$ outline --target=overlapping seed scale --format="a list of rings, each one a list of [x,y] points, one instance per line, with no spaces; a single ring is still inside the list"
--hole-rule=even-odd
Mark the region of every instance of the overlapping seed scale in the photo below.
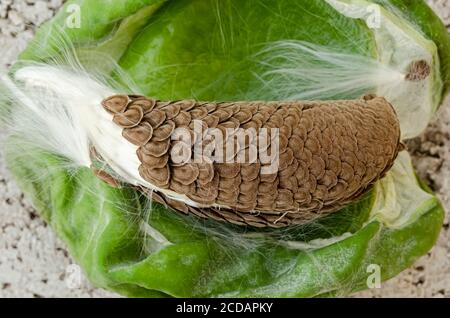
[[[158,200],[184,213],[192,213],[201,217],[261,227],[266,226],[278,227],[306,222],[320,213],[333,212],[365,192],[391,165],[397,154],[400,133],[398,121],[392,108],[384,99],[377,98],[355,101],[319,102],[249,102],[203,103],[193,101],[161,102],[136,96],[114,96],[102,102],[105,109],[112,114],[114,122],[124,128],[123,135],[127,140],[137,146],[137,155],[141,163],[139,171],[143,179],[155,186],[182,194],[196,203],[195,208],[158,194]],[[255,161],[243,163],[219,163],[206,160],[196,162],[191,144],[171,139],[173,131],[184,126],[194,145],[203,137],[209,138],[208,128],[217,128],[225,135],[225,140],[232,139],[239,128],[258,130],[265,127],[270,132],[266,139],[259,136],[256,141],[249,138],[238,141],[231,151],[231,159],[235,159],[242,155],[249,160],[248,150],[257,145],[259,151],[264,150],[269,154],[275,151],[278,155],[276,162],[266,162],[258,155]],[[184,163],[174,162],[170,156],[172,150],[184,150],[192,160]],[[201,121],[201,136],[194,132],[194,121]],[[217,145],[212,137],[208,142],[210,146]],[[277,163],[275,171],[268,168]],[[273,128],[277,129],[276,134],[272,132]],[[267,142],[263,148],[262,141]],[[222,208],[214,208],[216,204]]]

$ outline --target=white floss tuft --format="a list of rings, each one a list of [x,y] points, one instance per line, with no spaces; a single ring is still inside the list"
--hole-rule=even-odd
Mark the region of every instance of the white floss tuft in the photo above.
[[[77,72],[68,68],[45,65],[27,66],[16,71],[14,79],[24,84],[24,96],[29,96],[33,103],[23,103],[24,97],[16,96],[27,109],[19,115],[18,121],[24,121],[24,117],[36,117],[40,118],[34,125],[32,131],[46,137],[39,146],[65,156],[83,166],[91,166],[90,151],[92,145],[105,162],[121,177],[127,182],[135,185],[139,183],[140,177],[138,171],[139,161],[136,155],[136,147],[126,141],[121,135],[122,131],[112,120],[112,116],[105,111],[101,104],[102,100],[109,96],[116,94],[114,90],[102,84],[85,72]],[[36,138],[36,133],[31,137]]]
[[[113,116],[106,111],[101,104],[104,99],[118,93],[101,83],[84,71],[75,71],[68,68],[45,65],[25,66],[15,72],[15,80],[23,84],[23,91],[14,85],[13,94],[22,107],[14,111],[17,115],[13,126],[25,136],[29,136],[37,145],[44,149],[64,156],[81,166],[91,167],[91,146],[101,157],[102,161],[112,169],[116,176],[131,185],[141,186],[164,193],[168,197],[194,206],[198,205],[185,196],[169,190],[158,188],[144,180],[139,173],[140,162],[136,153],[137,147],[122,137],[122,129],[113,122]]]

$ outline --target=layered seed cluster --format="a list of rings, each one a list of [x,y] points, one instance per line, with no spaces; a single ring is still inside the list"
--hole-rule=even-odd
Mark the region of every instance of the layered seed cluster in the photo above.
[[[276,227],[302,223],[323,214],[335,211],[358,198],[391,167],[401,146],[399,122],[391,105],[384,98],[372,97],[350,101],[316,102],[243,102],[209,103],[190,101],[163,102],[138,96],[116,95],[103,101],[103,107],[113,115],[113,122],[123,128],[123,138],[137,146],[136,153],[141,163],[139,170],[141,177],[162,191],[147,191],[156,200],[184,213],[192,213],[202,217],[261,227],[269,226]],[[234,136],[231,132],[240,129],[278,129],[276,144],[279,155],[277,170],[269,173],[263,171],[272,162],[263,162],[259,157],[253,162],[215,162],[207,159],[195,162],[195,145],[208,135],[208,128],[216,128],[223,132],[226,141]],[[244,142],[236,142],[231,153],[234,158],[256,143],[247,137]],[[192,144],[187,145],[171,136],[178,127],[192,136]],[[172,153],[178,149],[184,149],[192,160],[181,162],[173,160]],[[275,140],[269,134],[266,149],[270,152]],[[194,128],[195,121],[202,123],[201,137]],[[163,193],[173,193],[180,195],[176,200]]]

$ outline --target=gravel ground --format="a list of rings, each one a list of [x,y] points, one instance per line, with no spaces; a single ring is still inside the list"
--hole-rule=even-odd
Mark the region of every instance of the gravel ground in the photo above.
[[[12,180],[4,164],[0,152],[0,297],[115,297],[116,295],[93,287],[84,279],[79,268],[69,256],[63,243],[56,237],[54,233],[38,216],[36,212]],[[414,266],[395,278],[383,284],[380,289],[358,293],[357,297],[450,297],[450,245],[449,214],[448,214],[438,243],[429,254],[421,258]],[[448,212],[450,208],[450,98],[436,116],[436,119],[422,136],[416,139],[409,145],[414,157],[414,161],[420,175],[439,194]],[[56,10],[61,6],[62,0],[0,0],[0,68],[9,66],[31,38],[36,27],[53,16]],[[450,0],[429,0],[431,5],[450,27]]]

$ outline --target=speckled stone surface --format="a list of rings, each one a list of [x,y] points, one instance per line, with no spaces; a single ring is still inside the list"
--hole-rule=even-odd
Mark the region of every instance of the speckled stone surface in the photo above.
[[[92,287],[86,280],[78,267],[69,256],[63,243],[57,239],[54,233],[39,217],[12,179],[3,162],[3,157],[0,152],[0,297],[117,297],[117,295]],[[448,214],[438,243],[429,254],[423,257],[412,267],[393,279],[382,284],[381,288],[356,294],[355,297],[450,297],[450,241],[449,216]],[[412,142],[409,146],[420,175],[438,194],[443,201],[447,211],[450,211],[450,99],[436,116],[436,119],[423,135]],[[0,68],[7,67],[13,63],[17,55],[32,37],[34,28],[52,17],[63,1],[59,0],[0,0]],[[431,5],[450,27],[450,0],[430,0]]]

